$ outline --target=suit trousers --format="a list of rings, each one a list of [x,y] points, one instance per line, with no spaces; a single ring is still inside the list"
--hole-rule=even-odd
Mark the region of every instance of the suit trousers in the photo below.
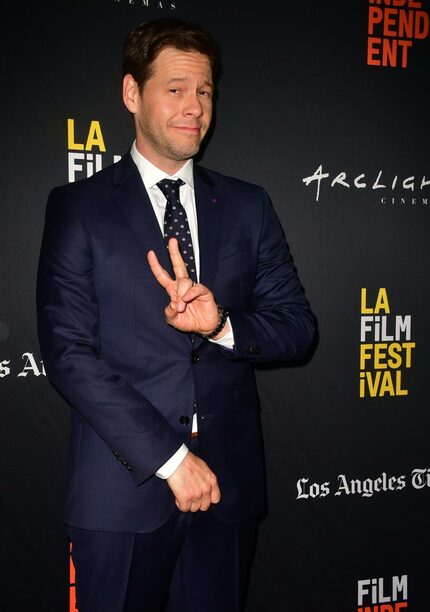
[[[69,527],[68,532],[72,542],[72,555],[76,570],[77,605],[80,612],[240,612],[244,606],[250,567],[254,553],[256,537],[256,521],[253,517],[239,524],[230,524],[220,521],[210,512],[182,513],[175,507],[167,522],[155,531],[148,533],[121,533],[90,531]]]

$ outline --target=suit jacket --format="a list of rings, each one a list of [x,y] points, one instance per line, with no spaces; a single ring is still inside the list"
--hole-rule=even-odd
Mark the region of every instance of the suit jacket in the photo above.
[[[264,469],[259,414],[259,404],[252,363],[301,358],[307,350],[313,337],[314,322],[293,267],[280,224],[263,188],[195,166],[195,185],[200,251],[200,280],[213,291],[218,302],[228,308],[235,338],[235,348],[231,352],[199,337],[192,337],[167,325],[163,317],[168,296],[154,278],[145,258],[147,251],[153,248],[164,268],[171,270],[165,243],[137,168],[128,153],[121,161],[86,180],[54,189],[49,198],[38,275],[38,318],[41,349],[48,377],[71,406],[70,474],[66,507],[66,523],[82,528],[109,531],[152,531],[164,522],[174,507],[174,498],[166,482],[153,475],[182,444],[190,439],[193,411],[198,410],[199,453],[218,477],[222,497],[220,504],[211,508],[223,521],[234,522],[265,510]]]

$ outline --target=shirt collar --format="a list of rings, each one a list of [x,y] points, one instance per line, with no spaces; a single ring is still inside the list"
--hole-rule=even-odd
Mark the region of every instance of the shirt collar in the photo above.
[[[134,141],[130,152],[132,158],[138,169],[145,187],[148,190],[156,185],[161,180],[166,178],[175,179],[180,178],[190,187],[194,190],[193,160],[189,159],[185,163],[172,177],[157,167],[148,160],[137,150],[136,141]]]

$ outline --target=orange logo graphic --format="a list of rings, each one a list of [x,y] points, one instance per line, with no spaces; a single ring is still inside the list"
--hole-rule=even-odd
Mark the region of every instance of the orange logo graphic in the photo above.
[[[409,52],[415,40],[425,39],[429,33],[429,14],[422,9],[422,1],[412,0],[369,0],[367,60],[367,65],[383,67],[398,67],[407,68],[409,59]]]

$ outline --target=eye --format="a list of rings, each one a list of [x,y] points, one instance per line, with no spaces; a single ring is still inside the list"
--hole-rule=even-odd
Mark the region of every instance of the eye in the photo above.
[[[212,94],[212,92],[208,90],[200,90],[199,93],[200,96],[206,97],[210,98]]]
[[[180,89],[178,88],[171,88],[170,87],[169,92],[175,94],[180,93]]]

